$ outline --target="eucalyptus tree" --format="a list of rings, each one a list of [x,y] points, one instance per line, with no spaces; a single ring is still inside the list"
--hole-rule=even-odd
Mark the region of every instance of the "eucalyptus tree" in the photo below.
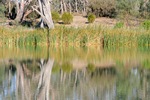
[[[17,22],[22,22],[29,14],[33,12],[33,9],[30,7],[32,6],[38,3],[37,2],[36,0],[14,0],[15,4],[16,12],[17,15],[15,19]]]
[[[34,10],[41,16],[40,27],[42,27],[42,28],[46,25],[49,29],[54,28],[54,24],[52,20],[51,9],[51,2],[53,1],[49,0],[38,0],[38,5],[33,5],[32,8]]]
[[[73,12],[78,13],[86,12],[88,4],[88,0],[53,0],[52,5],[52,7],[54,11],[58,11],[62,14],[65,12],[75,13]]]
[[[1,0],[1,2],[5,7],[5,14],[9,13],[8,14],[8,18],[13,19],[15,19],[17,23],[18,22],[22,22],[24,17],[24,15],[27,15],[25,14],[29,11],[27,10],[31,8],[29,6],[32,1],[35,1],[33,0]]]
[[[10,18],[11,12],[11,0],[0,0],[1,6],[3,5],[5,8],[5,16],[8,16],[6,17]],[[6,12],[7,12],[7,13],[6,14]]]
[[[22,23],[28,15],[34,11],[36,11],[41,17],[40,26],[42,27],[47,26],[49,28],[54,28],[54,26],[51,15],[51,2],[53,1],[49,0],[1,0],[0,2],[2,2],[6,7],[6,11],[8,8],[8,15],[12,15],[9,13],[11,13],[16,16],[12,18],[16,21],[14,22],[21,23]]]
[[[81,13],[85,12],[84,13],[87,11],[88,3],[89,5],[89,0],[70,0],[73,13],[74,12]]]

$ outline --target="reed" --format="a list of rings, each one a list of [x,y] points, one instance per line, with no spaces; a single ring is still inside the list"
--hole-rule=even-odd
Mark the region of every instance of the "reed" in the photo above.
[[[78,28],[72,27],[60,26],[56,26],[55,29],[50,30],[46,29],[30,29],[23,27],[8,28],[4,27],[0,27],[0,44],[1,46],[5,45],[10,46],[45,46],[48,44],[52,45],[53,46],[99,46],[109,48],[114,48],[122,46],[127,47],[131,47],[129,46],[136,47],[140,47],[145,46],[149,47],[150,45],[150,30],[146,30],[141,28],[124,28],[126,27],[120,28],[111,28],[99,26],[95,26],[79,27]]]

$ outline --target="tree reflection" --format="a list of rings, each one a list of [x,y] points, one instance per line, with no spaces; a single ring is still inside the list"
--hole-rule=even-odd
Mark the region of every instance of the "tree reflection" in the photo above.
[[[55,60],[52,60],[48,59],[47,63],[42,65],[41,68],[41,73],[38,85],[35,96],[35,100],[50,100],[49,97],[50,82],[51,73],[54,61]]]
[[[136,66],[134,67],[130,67],[125,64],[121,64],[123,67],[107,66],[97,66],[92,63],[87,64],[79,63],[75,65],[82,64],[82,67],[75,68],[74,64],[70,62],[54,62],[54,59],[28,59],[26,60],[9,60],[4,63],[0,65],[5,65],[0,70],[3,74],[0,78],[0,99],[6,100],[11,98],[17,100],[128,100],[126,99],[132,100],[136,100],[140,99],[145,100],[149,100],[150,98],[149,88],[150,82],[150,70],[141,67]]]
[[[0,87],[4,89],[3,93],[0,92],[0,98],[7,99],[12,96],[16,100],[33,100],[34,98],[37,100],[41,100],[42,98],[46,100],[49,100],[49,96],[50,82],[51,72],[53,65],[54,60],[49,59],[43,63],[42,64],[41,66],[37,67],[38,68],[36,69],[41,68],[41,71],[37,73],[32,70],[31,66],[35,66],[39,65],[38,62],[39,64],[38,60],[29,60],[15,61],[9,60],[8,63],[5,63],[6,65],[5,69],[6,75],[5,79],[3,81],[2,87]],[[7,75],[8,73],[8,77]],[[39,82],[38,80],[39,78]],[[36,89],[36,93],[35,91]],[[41,61],[42,63],[42,60]]]

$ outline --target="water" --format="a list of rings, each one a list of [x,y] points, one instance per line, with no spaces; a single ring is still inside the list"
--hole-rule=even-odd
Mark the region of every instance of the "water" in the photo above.
[[[35,100],[33,99],[42,100],[103,100],[150,100],[150,55],[149,48],[142,48],[138,49],[134,48],[128,48],[106,49],[101,49],[97,47],[90,48],[68,47],[46,48],[42,47],[30,48],[32,47],[18,49],[20,48],[3,47],[0,50],[0,100]]]

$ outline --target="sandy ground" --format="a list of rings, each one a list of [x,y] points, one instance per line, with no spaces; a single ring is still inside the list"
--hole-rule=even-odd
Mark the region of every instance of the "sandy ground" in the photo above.
[[[80,27],[85,27],[89,25],[95,25],[109,26],[114,26],[116,24],[117,20],[115,19],[108,18],[104,17],[96,18],[95,22],[93,23],[91,23],[89,24],[87,18],[82,16],[74,16],[73,18],[73,22],[71,24],[67,25],[64,26]],[[64,25],[62,24],[56,24],[59,25]]]
[[[116,19],[112,19],[103,17],[100,18],[96,18],[95,22],[91,24],[95,25],[99,25],[110,26],[114,26],[116,24],[117,20]],[[78,16],[74,16],[73,20],[73,24],[72,22],[71,26],[77,26],[75,27],[80,26],[84,26],[89,25],[89,24],[86,17]]]
[[[89,24],[87,18],[82,16],[74,16],[73,21],[74,22],[70,25],[65,25],[68,26],[79,27],[83,26],[92,25],[100,25],[104,26],[113,27],[117,22],[122,21],[118,19],[108,18],[104,17],[96,18],[95,22],[91,24]],[[128,19],[128,24],[125,20],[125,25],[129,27],[134,27],[139,26],[142,21],[142,20],[134,18],[132,19]]]

